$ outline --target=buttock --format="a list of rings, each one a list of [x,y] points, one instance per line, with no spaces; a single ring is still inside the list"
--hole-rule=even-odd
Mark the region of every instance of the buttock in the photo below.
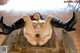
[[[31,45],[23,35],[24,35],[23,32],[24,31],[22,31],[19,36],[19,40],[17,41],[17,45],[20,47],[51,47],[52,48],[53,47],[54,49],[55,45],[55,39],[53,33],[50,39],[43,45]]]

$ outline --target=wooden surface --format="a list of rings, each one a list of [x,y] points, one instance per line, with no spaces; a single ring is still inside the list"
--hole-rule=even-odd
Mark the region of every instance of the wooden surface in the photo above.
[[[16,21],[16,20],[20,18],[27,13],[23,13],[19,14],[21,12],[17,13],[13,12],[9,12],[1,11],[0,14],[0,16],[4,16],[4,23],[8,24],[9,25],[10,25]],[[78,18],[77,19],[78,21],[75,27],[77,28],[77,30],[70,33],[71,36],[73,40],[78,53],[80,53],[80,13],[76,13]],[[58,17],[60,17],[60,19],[62,19],[64,21],[68,20],[71,16],[72,15],[71,12],[69,14],[64,11],[60,12],[57,11],[56,13],[54,12],[53,14]],[[2,44],[3,40],[4,42],[5,36],[0,35],[0,44]],[[66,15],[67,13],[68,15],[69,16]],[[46,13],[48,13],[47,11]],[[50,13],[50,12],[49,11],[49,13]]]
[[[3,5],[7,3],[9,1],[7,0],[0,0],[0,5]]]
[[[36,52],[40,53],[44,53],[42,52],[47,53],[53,53],[50,51],[56,48],[41,47],[31,47],[25,48],[27,47],[20,48],[16,48],[13,46],[8,43],[10,42],[6,43],[10,45],[7,46],[12,46],[9,52],[10,53],[27,53],[25,52],[30,53],[38,53]],[[77,53],[73,40],[69,32],[63,31],[63,40],[62,38],[63,42],[63,47],[65,51],[65,53]],[[60,53],[62,53],[61,51]],[[6,41],[6,40],[5,39],[5,41]],[[13,42],[14,42],[14,41],[13,40]]]
[[[63,31],[63,42],[65,50],[65,53],[77,53],[77,51],[73,40],[70,34],[70,32]]]
[[[77,23],[75,27],[77,28],[77,30],[72,32],[71,31],[71,36],[73,39],[75,45],[78,53],[80,53],[80,13],[76,13],[77,15]]]

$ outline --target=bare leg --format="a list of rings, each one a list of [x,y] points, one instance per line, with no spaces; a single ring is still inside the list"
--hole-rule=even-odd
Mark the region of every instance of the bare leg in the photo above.
[[[23,18],[25,21],[24,34],[25,37],[30,44],[35,45],[38,43],[35,41],[35,32],[33,27],[32,22],[29,16],[24,16],[24,18]]]
[[[40,38],[41,38],[39,44],[40,45],[42,45],[46,43],[51,37],[52,33],[51,26],[50,22],[52,18],[52,16],[48,16],[46,19],[44,24],[40,35],[41,35]]]
[[[43,37],[47,35],[50,35],[51,30],[51,26],[50,22],[52,18],[52,16],[48,16],[46,19],[41,32],[41,37]]]
[[[25,34],[30,34],[32,36],[36,35],[35,34],[34,28],[33,27],[32,22],[29,16],[27,15],[28,16],[24,16],[23,18],[25,22],[25,27],[24,28],[25,32],[24,30]]]

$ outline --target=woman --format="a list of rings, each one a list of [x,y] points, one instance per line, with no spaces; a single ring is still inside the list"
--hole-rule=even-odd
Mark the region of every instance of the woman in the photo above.
[[[65,23],[56,18],[52,16],[47,16],[46,20],[42,20],[40,14],[38,13],[34,13],[33,18],[34,16],[34,20],[31,20],[30,16],[27,16],[29,15],[22,17],[24,18],[21,18],[15,22],[12,26],[8,26],[3,23],[3,18],[1,18],[0,25],[0,26],[3,30],[4,31],[0,33],[5,34],[6,34],[6,35],[11,33],[13,31],[18,29],[23,28],[23,32],[24,36],[27,40],[29,42],[26,42],[26,46],[27,44],[29,48],[30,45],[32,47],[33,46],[37,46],[37,44],[40,48],[40,46],[47,47],[47,46],[51,47],[49,46],[54,47],[56,46],[55,52],[56,50],[60,50],[61,46],[60,47],[61,43],[61,40],[63,39],[59,38],[59,37],[56,31],[55,34],[54,31],[52,31],[52,27],[50,26],[56,27],[53,29],[55,29],[59,30],[56,28],[62,28],[66,30],[67,31],[72,31],[76,29],[72,27],[74,26],[76,22],[75,18],[75,14],[73,11],[73,16],[71,20],[70,20],[66,23],[65,21]],[[55,39],[55,43],[55,45],[49,45],[51,46],[47,45],[51,42],[49,41],[52,40]],[[55,38],[52,36],[52,32],[56,35],[56,37]],[[54,44],[54,42],[52,42],[53,44]],[[21,39],[20,37],[19,39]]]
[[[5,35],[9,34],[13,31],[18,29],[24,27],[25,23],[24,19],[26,18],[21,18],[15,22],[15,23],[10,26],[7,26],[7,25],[3,23],[3,17],[2,15],[0,22],[0,28],[2,28],[3,32],[0,32],[0,34],[5,34]],[[56,18],[53,18],[50,23],[52,24],[50,25],[53,25],[59,28],[62,28],[66,30],[67,31],[74,31],[76,29],[72,27],[74,26],[76,22],[75,18],[76,20],[75,16],[75,12],[73,12],[73,16],[71,20],[66,23],[67,22],[63,22]],[[72,25],[72,23],[73,23],[73,24]]]

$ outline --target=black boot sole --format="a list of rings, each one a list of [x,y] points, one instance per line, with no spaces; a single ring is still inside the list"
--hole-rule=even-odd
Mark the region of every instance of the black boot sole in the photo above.
[[[70,19],[72,20],[70,20],[65,24],[67,31],[74,30],[76,29],[72,27],[77,23],[77,18],[75,12],[73,12],[73,17]]]

